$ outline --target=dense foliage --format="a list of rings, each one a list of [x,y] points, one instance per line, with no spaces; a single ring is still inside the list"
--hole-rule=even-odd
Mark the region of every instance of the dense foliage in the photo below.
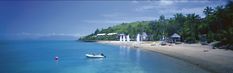
[[[199,41],[201,37],[202,36],[206,37],[208,42],[219,41],[221,42],[217,45],[218,47],[233,49],[233,2],[229,1],[227,5],[223,6],[218,6],[214,8],[208,7],[205,8],[203,12],[206,16],[203,18],[196,14],[189,14],[183,15],[185,14],[179,13],[175,14],[173,18],[166,19],[162,14],[158,20],[150,21],[143,21],[139,22],[125,23],[104,29],[101,30],[97,29],[94,33],[79,39],[84,40],[115,40],[117,39],[117,35],[107,36],[96,36],[96,34],[101,33],[111,33],[113,32],[118,33],[122,33],[130,35],[131,38],[135,38],[136,34],[146,32],[148,36],[148,40],[152,41],[162,39],[160,38],[164,35],[168,37],[174,33],[177,33],[182,36],[182,40],[183,42],[194,43]],[[219,46],[220,45],[225,45],[223,46]]]

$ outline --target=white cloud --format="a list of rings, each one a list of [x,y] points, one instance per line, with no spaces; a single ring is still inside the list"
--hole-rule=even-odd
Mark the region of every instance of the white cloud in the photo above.
[[[103,19],[99,19],[87,20],[83,20],[83,22],[93,24],[113,24],[126,23],[138,21],[140,21],[147,20],[145,21],[151,20],[155,20],[156,18],[157,17],[147,16],[140,16],[133,14],[132,15],[130,14],[114,13],[108,13],[110,14],[105,14],[101,15],[105,18]]]
[[[139,11],[137,12],[148,10],[157,8],[159,6],[150,5],[146,5],[148,6],[142,6],[135,9],[135,11]]]
[[[200,15],[202,18],[204,16],[202,11],[203,11],[204,8],[203,7],[199,7],[197,8],[189,8],[175,9],[168,9],[160,10],[159,13],[164,15],[167,14],[173,14],[178,13],[189,14],[194,13]]]
[[[174,1],[170,0],[160,0],[160,5],[169,5],[173,4]]]
[[[180,0],[170,0],[148,1],[138,1],[134,0],[136,1],[132,1],[132,3],[137,3],[133,10],[136,13],[130,13],[118,12],[108,13],[101,15],[105,18],[100,19],[86,20],[84,20],[85,23],[98,24],[117,24],[125,22],[125,23],[139,21],[144,21],[159,19],[157,18],[161,15],[165,15],[167,19],[168,18],[173,17],[174,14],[179,13],[187,14],[194,13],[199,15],[202,17],[204,17],[203,10],[205,6],[193,6],[200,3],[206,4],[204,3],[210,2],[208,1],[198,1]]]
[[[114,12],[116,13],[106,14],[101,15],[104,17],[117,17],[121,15],[120,13]]]
[[[159,19],[157,17],[147,16],[144,16],[140,17],[136,17],[131,19],[138,21],[144,21],[142,20],[146,21]]]
[[[158,19],[157,17],[147,16],[149,17],[145,16],[136,16],[134,17],[129,17],[125,18],[127,17],[120,19],[115,19],[109,20],[111,19],[101,20],[84,20],[84,22],[92,24],[114,24],[127,23],[138,21],[146,21]]]
[[[138,1],[134,0],[131,2],[136,4],[139,3]]]
[[[84,20],[84,22],[89,23],[93,24],[91,23],[98,24],[115,24],[121,23],[125,22],[123,23],[134,22],[130,20]]]
[[[142,12],[150,10],[159,9],[164,8],[168,8],[172,6],[173,6],[174,1],[161,0],[159,1],[154,1],[146,2],[140,6],[136,8],[135,7],[135,11]]]
[[[206,4],[212,2],[208,0],[198,1],[200,0],[196,1],[182,0],[158,0],[160,1],[156,1],[144,2],[144,4],[142,4],[136,8],[135,7],[135,11],[139,12],[143,12],[151,10],[155,10],[168,9],[179,7],[180,9],[180,6],[185,5],[183,6],[187,6],[187,4],[191,4],[188,6],[192,6],[194,4],[200,4],[198,3]]]

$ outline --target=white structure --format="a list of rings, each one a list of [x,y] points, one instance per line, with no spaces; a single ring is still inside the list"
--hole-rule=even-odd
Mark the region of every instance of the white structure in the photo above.
[[[162,40],[164,41],[165,40],[165,36],[163,34]]]
[[[128,34],[127,37],[127,42],[130,42],[130,38]]]
[[[103,36],[107,34],[105,33],[99,33],[101,34],[97,34],[97,36]]]
[[[127,41],[126,40],[126,39],[125,35],[121,36],[123,37],[123,42]]]
[[[127,42],[125,41],[129,42],[130,40],[130,36],[128,35],[123,34],[119,34],[119,41],[123,42]]]
[[[118,33],[109,33],[106,35],[116,35]]]
[[[144,31],[141,36],[141,40],[147,40],[147,36],[148,36]]]
[[[120,40],[118,41],[122,41],[122,36],[120,36]]]
[[[140,34],[137,34],[136,41],[138,42],[142,41],[140,39]]]
[[[120,34],[119,37],[120,35],[120,40],[121,42],[125,42],[126,41],[126,37],[125,34]]]
[[[176,33],[175,33],[171,36],[172,42],[176,43],[174,42],[180,41],[181,37],[181,36]]]

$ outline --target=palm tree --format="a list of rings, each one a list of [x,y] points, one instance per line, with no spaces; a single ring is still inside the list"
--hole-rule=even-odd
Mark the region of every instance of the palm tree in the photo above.
[[[185,22],[184,29],[186,37],[186,40],[189,42],[194,42],[198,39],[197,26],[200,20],[200,16],[195,14],[187,14],[186,21]]]
[[[214,10],[212,7],[206,7],[203,12],[206,16],[212,15]]]

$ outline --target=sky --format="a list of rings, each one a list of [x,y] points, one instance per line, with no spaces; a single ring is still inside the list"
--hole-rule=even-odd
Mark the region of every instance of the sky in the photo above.
[[[110,1],[104,1],[106,0],[100,1],[91,0],[89,1],[0,1],[0,39],[36,39],[46,37],[56,36],[69,37],[73,37],[76,39],[81,36],[87,35],[93,32],[98,28],[99,29],[105,28],[116,25],[122,23],[126,23],[138,21],[145,21],[154,20],[158,19],[160,15],[164,15],[167,18],[171,18],[176,13],[181,13],[185,14],[194,13],[200,15],[201,17],[205,17],[203,11],[206,6],[215,7],[221,5],[225,5],[227,1],[221,0],[191,0],[193,1],[185,0],[148,0],[143,1],[143,0],[137,1],[139,0],[116,1],[118,0]]]

